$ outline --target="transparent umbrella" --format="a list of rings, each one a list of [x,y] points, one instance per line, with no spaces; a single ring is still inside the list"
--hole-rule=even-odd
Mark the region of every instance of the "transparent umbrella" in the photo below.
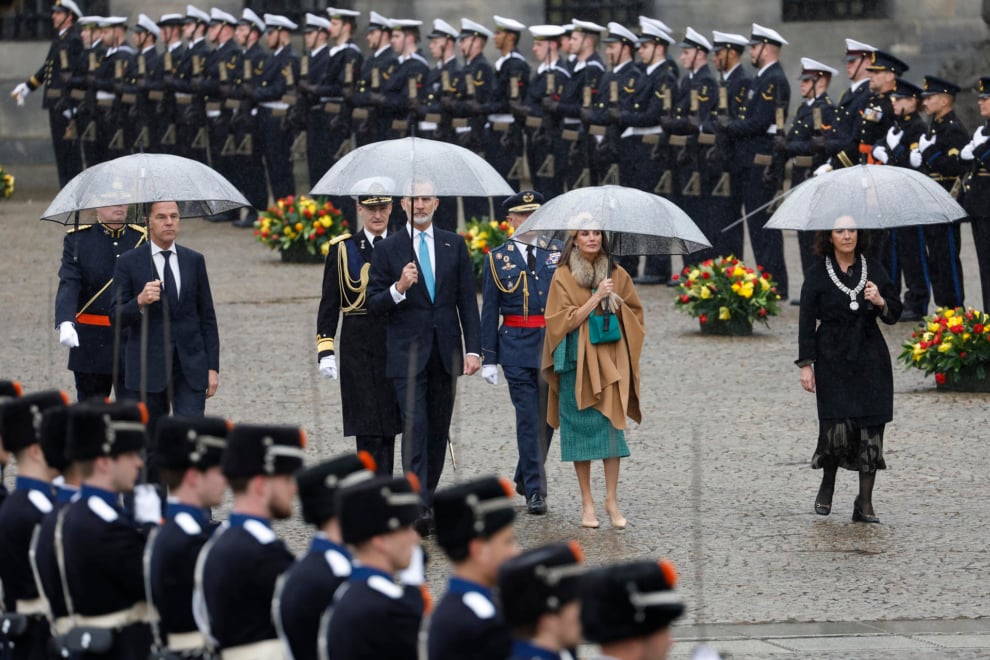
[[[611,185],[576,189],[554,198],[535,211],[515,232],[516,239],[526,242],[529,236],[551,236],[564,239],[566,232],[583,229],[597,229],[608,232],[610,253],[614,256],[636,255],[687,254],[710,246],[708,240],[688,215],[675,204],[662,197],[633,188]]]
[[[515,192],[500,174],[484,159],[467,149],[449,143],[423,138],[407,137],[365,145],[350,152],[331,167],[312,188],[311,195],[352,195],[375,194],[403,195],[408,182],[414,179],[429,179],[434,185],[436,196],[474,196],[485,197],[510,195]]]
[[[839,216],[851,216],[859,228],[876,229],[951,222],[966,217],[966,212],[941,185],[927,176],[911,169],[884,165],[859,165],[840,169],[809,179],[793,189],[765,225],[768,229],[831,230]]]
[[[147,204],[159,201],[177,201],[182,217],[194,217],[211,215],[250,205],[241,193],[223,176],[204,164],[180,156],[142,153],[125,156],[90,167],[69,181],[53,200],[42,216],[43,220],[69,224],[78,221],[77,213],[106,206]]]

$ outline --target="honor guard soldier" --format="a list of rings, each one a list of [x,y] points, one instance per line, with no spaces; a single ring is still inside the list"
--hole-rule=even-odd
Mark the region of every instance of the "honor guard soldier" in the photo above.
[[[826,143],[835,121],[835,111],[827,92],[832,76],[838,74],[837,70],[810,58],[801,57],[802,70],[799,77],[802,102],[795,111],[794,119],[786,137],[787,154],[791,159],[791,187],[796,186],[812,176],[814,171],[826,160]],[[814,250],[815,232],[806,231],[798,233],[802,272],[808,269],[815,260]],[[791,305],[800,305],[798,297],[791,300]]]
[[[154,605],[159,617],[153,628],[155,648],[162,653],[172,653],[183,658],[202,658],[206,652],[206,640],[197,628],[193,612],[194,575],[197,555],[219,525],[211,520],[210,509],[222,504],[227,485],[220,464],[229,430],[227,421],[221,418],[209,417],[192,418],[166,417],[158,424],[155,435],[155,459],[161,479],[168,490],[164,521],[160,529],[153,531],[146,546],[144,563],[149,602]]]
[[[135,98],[132,80],[136,70],[136,51],[127,41],[127,17],[113,16],[104,19],[103,43],[106,48],[105,54],[96,72],[95,81],[97,108],[97,158],[99,163],[132,153],[132,141],[128,139],[132,128],[128,121],[131,104],[127,103]]]
[[[83,167],[78,147],[75,143],[75,138],[66,134],[75,113],[76,104],[70,96],[69,83],[73,75],[80,75],[83,64],[83,45],[75,21],[82,15],[78,5],[72,0],[56,0],[51,9],[51,22],[56,34],[44,62],[37,72],[26,81],[19,83],[9,95],[21,106],[29,94],[40,87],[45,88],[41,106],[48,110],[50,128],[60,187],[64,187],[69,180],[82,171]]]
[[[122,204],[95,209],[95,223],[70,228],[63,241],[63,251],[55,302],[55,323],[61,345],[69,348],[68,369],[73,372],[78,400],[83,401],[92,397],[108,398],[113,388],[119,397],[123,381],[122,367],[117,373],[118,383],[113,383],[115,358],[114,332],[110,316],[111,298],[110,288],[116,259],[121,254],[147,241],[146,229],[139,225],[126,223],[128,207]],[[112,200],[112,192],[107,197]]]
[[[516,437],[519,456],[514,477],[517,491],[526,497],[528,512],[535,515],[546,514],[547,483],[544,466],[554,430],[546,422],[548,386],[540,370],[546,323],[543,315],[551,281],[559,260],[561,247],[558,242],[549,243],[543,238],[518,236],[489,252],[482,275],[482,377],[493,386],[498,382],[497,364],[501,364],[516,415]],[[501,206],[507,220],[515,230],[543,203],[543,195],[534,191],[523,191],[506,199]]]
[[[325,264],[322,295],[317,317],[317,347],[320,373],[325,377],[337,379],[338,370],[334,340],[341,312],[341,342],[345,350],[341,352],[340,371],[340,393],[345,436],[356,436],[356,451],[367,451],[374,460],[379,474],[391,476],[393,471],[395,436],[402,430],[399,409],[393,389],[386,374],[386,328],[379,318],[369,315],[365,303],[372,251],[387,236],[387,223],[392,207],[392,197],[384,195],[366,195],[358,198],[357,213],[360,228],[355,235],[344,234],[332,239]]]
[[[891,278],[900,296],[901,274],[906,288],[903,298],[904,308],[899,320],[912,322],[921,320],[927,312],[928,304],[931,294],[926,265],[922,263],[924,240],[924,228],[920,226],[899,228],[890,230],[892,258]],[[910,154],[928,128],[920,114],[922,89],[906,80],[898,78],[890,95],[895,117],[895,125],[889,129],[883,140],[872,148],[872,157],[880,164],[910,168]]]
[[[51,483],[53,472],[47,463],[40,441],[43,413],[48,409],[68,405],[68,395],[55,389],[12,399],[0,404],[0,429],[3,450],[14,455],[18,465],[15,489],[6,499],[0,509],[0,585],[3,599],[0,617],[0,650],[6,650],[13,659],[44,658],[47,654],[50,632],[45,616],[47,608],[43,595],[39,593],[29,561],[29,551],[33,533],[43,516],[54,509],[54,488]]]
[[[194,599],[196,620],[208,643],[217,648],[221,659],[280,660],[285,656],[273,622],[271,604],[277,578],[294,562],[294,557],[271,528],[271,521],[289,519],[297,486],[292,475],[303,467],[305,435],[301,429],[288,426],[236,425],[228,436],[220,466],[234,494],[233,507],[229,518],[200,551],[196,566]]]
[[[81,161],[83,169],[98,162],[98,153],[103,150],[97,146],[97,128],[96,123],[98,118],[95,79],[96,73],[106,53],[106,48],[103,42],[103,34],[106,18],[99,16],[85,16],[80,18],[78,23],[84,49],[82,56],[82,63],[68,85],[72,87],[70,96],[76,103],[74,121]],[[70,123],[69,131],[74,130]]]
[[[163,97],[163,59],[156,47],[161,31],[158,25],[149,17],[142,13],[138,17],[131,36],[133,46],[136,52],[135,59],[135,66],[129,78],[129,83],[134,89],[133,93],[124,95],[124,104],[127,109],[127,120],[131,125],[128,138],[128,148],[135,153],[159,151],[156,138],[159,132],[160,111],[159,107]]]
[[[970,141],[961,151],[959,156],[963,166],[969,168],[964,181],[963,205],[970,217],[977,259],[979,266],[983,305],[983,309],[990,307],[990,219],[990,143],[990,81],[990,77],[980,77],[973,91],[976,92],[980,116],[984,121],[974,132]]]
[[[294,93],[299,74],[299,58],[292,49],[292,34],[298,29],[298,25],[284,16],[265,13],[267,45],[271,51],[271,59],[260,80],[255,83],[253,100],[259,104],[258,114],[264,151],[264,155],[272,197],[277,200],[295,194],[295,183],[292,170],[291,149],[294,137],[287,128],[286,116],[289,105],[284,96]]]
[[[529,169],[534,186],[544,190],[547,197],[552,198],[564,192],[564,173],[567,168],[567,156],[569,145],[562,140],[561,133],[562,116],[560,110],[561,104],[576,107],[578,90],[572,83],[570,71],[562,58],[561,42],[565,38],[563,27],[551,25],[538,25],[528,27],[533,39],[532,50],[539,64],[528,87],[524,99],[517,101],[510,100],[510,109],[516,121],[527,125]]]
[[[142,453],[146,447],[146,412],[142,404],[129,403],[103,403],[93,401],[71,407],[68,428],[67,459],[78,463],[83,476],[83,483],[78,499],[60,511],[56,522],[54,544],[62,581],[68,587],[65,599],[73,627],[65,636],[64,643],[71,653],[101,654],[100,657],[126,659],[147,657],[152,640],[149,624],[149,610],[144,591],[142,560],[147,526],[159,522],[162,503],[151,485],[135,486],[143,465]],[[120,495],[135,490],[133,515],[120,506]]]
[[[587,187],[596,183],[592,178],[593,138],[588,131],[589,127],[582,116],[581,109],[590,109],[596,90],[600,88],[599,81],[604,76],[606,67],[597,50],[600,38],[607,31],[606,27],[587,21],[572,19],[573,29],[571,43],[571,53],[575,55],[571,83],[577,92],[570,103],[560,103],[558,109],[562,116],[562,138],[568,142],[568,170],[564,172],[565,188]]]
[[[454,565],[447,592],[436,608],[430,620],[427,643],[429,660],[454,660],[470,657],[476,660],[505,660],[511,651],[512,637],[493,595],[499,568],[505,561],[519,554],[520,550],[512,525],[515,518],[511,484],[506,480],[493,477],[487,477],[460,484],[438,492],[435,499],[437,541]]]
[[[335,510],[335,496],[339,489],[373,478],[375,466],[371,456],[366,451],[337,457],[300,472],[296,476],[303,520],[317,528],[306,554],[299,558],[282,576],[277,583],[273,600],[273,615],[278,633],[287,651],[287,656],[296,660],[317,660],[321,619],[324,612],[332,603],[338,588],[350,577],[352,569],[350,552],[344,547],[339,522]]]
[[[179,67],[186,56],[187,48],[182,39],[182,29],[186,18],[180,13],[168,13],[162,15],[157,24],[160,31],[159,41],[163,44],[162,64],[161,97],[157,105],[158,110],[157,133],[153,138],[154,146],[158,152],[180,155],[180,150],[177,144],[177,126],[178,110],[175,93],[175,86]]]
[[[370,97],[372,103],[387,119],[390,125],[385,137],[396,138],[414,135],[418,121],[423,113],[420,103],[425,97],[423,82],[429,70],[429,64],[418,50],[421,21],[410,19],[393,19],[391,44],[398,57],[398,63],[382,86],[380,93],[373,93]]]
[[[845,64],[846,72],[851,84],[840,96],[835,108],[835,123],[833,131],[833,137],[829,140],[828,149],[830,156],[836,156],[829,161],[831,167],[844,166],[838,157],[838,152],[844,152],[851,163],[858,160],[853,156],[857,151],[864,110],[871,96],[870,83],[871,76],[868,70],[875,47],[853,39],[845,38]]]
[[[306,12],[303,25],[303,43],[305,49],[300,60],[300,79],[298,83],[299,97],[296,103],[295,116],[303,118],[302,129],[306,131],[306,153],[310,187],[314,186],[334,162],[335,149],[330,146],[331,121],[339,116],[342,98],[332,99],[321,87],[325,80],[330,59],[329,43],[331,23],[327,18]],[[331,102],[335,102],[338,113],[331,116],[323,107]],[[338,200],[331,200],[336,208]]]
[[[684,604],[676,591],[677,571],[668,559],[656,562],[638,561],[608,566],[590,572],[584,577],[581,587],[581,620],[584,639],[601,646],[601,657],[617,660],[665,660],[674,642],[670,624],[684,614]]]
[[[963,176],[967,168],[958,156],[969,141],[969,133],[954,111],[955,98],[960,89],[957,84],[929,75],[924,77],[922,103],[930,122],[928,131],[920,137],[917,147],[911,150],[910,165],[930,177],[956,198],[961,191]],[[963,272],[960,257],[961,227],[959,222],[943,225],[931,225],[924,228],[928,270],[935,304],[940,307],[956,308],[964,304]]]
[[[580,615],[579,584],[584,571],[582,550],[576,542],[550,544],[526,552],[505,562],[498,572],[498,590],[503,613],[515,639],[509,660],[562,660],[570,656],[567,650],[576,647],[582,640]]]
[[[240,182],[232,129],[233,110],[227,106],[226,101],[233,91],[235,78],[242,69],[242,50],[235,41],[234,36],[238,20],[232,15],[214,7],[210,13],[210,19],[206,34],[208,41],[215,46],[205,57],[202,70],[201,92],[204,96],[206,120],[209,133],[209,164],[233,183]],[[239,212],[230,212],[210,216],[209,221],[231,221],[239,217]]]
[[[412,526],[419,514],[420,497],[415,478],[376,477],[341,489],[337,492],[335,509],[339,522],[343,541],[354,550],[354,566],[349,580],[338,589],[334,604],[328,609],[321,624],[321,657],[351,660],[377,660],[381,658],[396,660],[412,660],[416,659],[420,624],[425,611],[423,559],[420,537]]]
[[[350,118],[354,123],[355,136],[359,147],[382,139],[390,126],[386,125],[384,115],[377,113],[370,106],[370,95],[381,91],[383,82],[389,78],[397,64],[398,55],[391,47],[392,30],[389,19],[374,11],[370,11],[366,38],[372,54],[363,61],[360,78],[353,99],[354,109]]]
[[[211,50],[206,35],[211,17],[205,12],[191,5],[187,5],[182,32],[187,44],[184,50],[179,52],[178,61],[174,63],[176,71],[173,81],[176,103],[176,153],[206,164],[211,163],[205,104],[205,98],[202,92],[205,64]]]
[[[486,141],[486,158],[506,180],[516,180],[521,184],[525,173],[523,162],[526,157],[522,128],[511,113],[509,105],[513,100],[520,101],[525,98],[530,78],[530,66],[518,48],[519,39],[526,26],[517,20],[495,15],[493,19],[495,24],[494,45],[501,55],[494,63],[495,78],[489,105],[488,125],[491,132]]]
[[[778,177],[784,151],[773,152],[774,136],[783,132],[790,98],[790,87],[779,61],[780,49],[789,43],[775,30],[753,23],[751,32],[750,59],[757,71],[739,118],[728,123],[724,129],[736,143],[736,156],[745,168],[738,183],[743,187],[743,202],[747,216],[747,227],[756,261],[777,280],[779,293],[782,299],[789,298],[787,270],[784,258],[782,236],[779,231],[763,229],[769,216],[767,208],[780,184]]]
[[[448,141],[453,141],[451,117],[442,107],[442,99],[446,96],[456,93],[457,77],[460,71],[460,65],[456,56],[456,48],[459,31],[443,19],[434,19],[432,31],[427,34],[429,51],[434,62],[424,80],[425,96],[425,112],[430,116],[419,122],[418,135],[423,137]],[[456,212],[451,216],[456,229]],[[451,222],[445,222],[445,226],[450,226]]]

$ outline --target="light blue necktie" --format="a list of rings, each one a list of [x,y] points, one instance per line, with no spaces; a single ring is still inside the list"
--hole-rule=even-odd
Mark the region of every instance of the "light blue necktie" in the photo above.
[[[418,253],[422,275],[432,303],[435,298],[435,283],[426,236],[425,232],[421,232]]]

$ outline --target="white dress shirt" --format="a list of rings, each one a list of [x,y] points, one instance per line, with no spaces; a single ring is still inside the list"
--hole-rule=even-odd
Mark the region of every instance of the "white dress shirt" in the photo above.
[[[172,253],[169,258],[169,263],[177,293],[181,299],[181,279],[177,253],[174,242],[169,249]],[[164,282],[164,267],[165,259],[162,253],[164,250],[153,242],[151,242],[152,259],[155,266],[158,278],[160,281]]]

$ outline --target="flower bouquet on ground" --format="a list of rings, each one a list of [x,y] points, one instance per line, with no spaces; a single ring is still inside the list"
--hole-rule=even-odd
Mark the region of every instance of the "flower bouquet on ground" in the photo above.
[[[15,177],[0,166],[0,199],[7,199],[11,197],[15,189]]]
[[[460,233],[464,239],[471,259],[475,280],[480,284],[488,255],[492,248],[499,246],[510,238],[513,234],[514,229],[507,221],[483,220],[472,219],[466,223],[465,231]]]
[[[255,223],[254,235],[258,241],[272,249],[280,251],[285,261],[322,261],[329,250],[331,239],[348,230],[349,224],[343,217],[340,211],[328,201],[317,198],[290,195],[279,200],[265,211],[261,213]]]
[[[753,321],[758,320],[768,327],[768,317],[779,313],[779,297],[773,277],[759,266],[754,270],[732,255],[707,260],[694,266],[686,267],[682,273],[673,276],[679,283],[678,295],[674,302],[676,308],[698,319],[702,332],[713,334],[751,334]]]
[[[926,375],[933,374],[939,389],[967,391],[990,391],[990,314],[971,308],[940,308],[931,315],[927,316],[916,326],[911,335],[903,344],[899,359],[908,368],[914,367],[922,370]]]

